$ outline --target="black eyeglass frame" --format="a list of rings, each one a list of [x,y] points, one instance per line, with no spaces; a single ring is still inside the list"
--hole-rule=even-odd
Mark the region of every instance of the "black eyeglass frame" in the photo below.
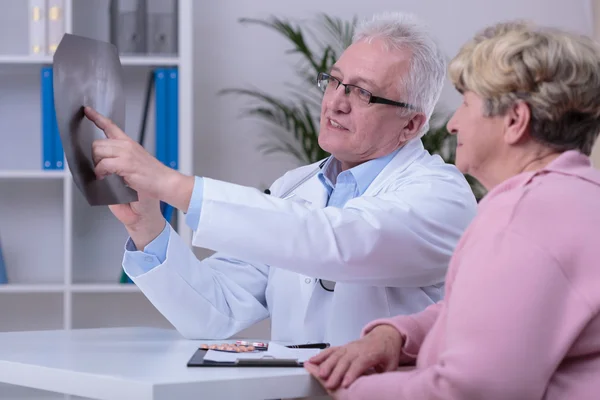
[[[338,89],[340,85],[344,86],[344,92],[347,96],[349,94],[351,88],[355,88],[369,94],[369,100],[367,104],[377,103],[395,106],[405,108],[412,110],[417,110],[416,107],[404,102],[399,102],[385,98],[373,95],[370,91],[353,84],[346,84],[342,82],[337,78],[329,74],[321,72],[317,75],[317,86],[325,93],[326,88],[321,87],[320,82],[327,79],[329,85],[333,81],[337,82],[337,85],[334,90]]]

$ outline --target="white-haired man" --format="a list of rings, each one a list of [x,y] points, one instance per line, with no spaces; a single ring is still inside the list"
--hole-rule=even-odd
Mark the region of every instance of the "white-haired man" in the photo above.
[[[268,195],[256,189],[200,177],[185,176],[162,165],[109,121],[89,108],[85,113],[109,138],[94,143],[93,152],[98,176],[117,173],[141,196],[138,203],[110,206],[113,213],[125,225],[130,235],[123,260],[123,269],[160,312],[187,338],[225,338],[270,316],[272,340],[295,343],[326,342],[337,345],[359,338],[362,327],[372,319],[419,312],[442,297],[448,261],[459,239],[476,212],[476,200],[461,172],[424,150],[420,137],[427,129],[428,121],[441,92],[446,70],[445,59],[425,29],[412,17],[399,14],[383,14],[366,21],[357,28],[355,38],[330,71],[323,71],[316,81],[324,93],[320,123],[319,145],[332,156],[321,162],[292,170],[274,182]],[[194,244],[217,252],[200,262],[159,213],[159,199],[186,212],[186,221],[194,230]]]

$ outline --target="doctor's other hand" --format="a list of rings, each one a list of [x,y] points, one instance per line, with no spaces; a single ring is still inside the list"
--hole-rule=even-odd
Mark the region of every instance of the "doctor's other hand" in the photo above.
[[[121,223],[123,223],[137,249],[142,250],[161,233],[165,226],[166,222],[160,210],[160,201],[141,192],[138,192],[138,201],[126,204],[109,205],[109,209]]]
[[[329,348],[325,350],[308,360],[307,370],[317,378],[329,392],[350,386],[357,378],[366,373],[395,371],[399,366],[401,351],[403,344],[403,338],[399,331],[390,325],[378,325],[361,339],[351,342],[343,346]]]
[[[99,179],[112,174],[116,174],[122,177],[127,185],[138,192],[156,199],[169,203],[182,211],[187,212],[194,184],[194,177],[184,175],[177,171],[166,166],[149,153],[138,143],[132,139],[108,118],[89,107],[85,107],[84,112],[87,118],[106,134],[107,138],[93,141],[92,152],[95,168],[95,173]]]

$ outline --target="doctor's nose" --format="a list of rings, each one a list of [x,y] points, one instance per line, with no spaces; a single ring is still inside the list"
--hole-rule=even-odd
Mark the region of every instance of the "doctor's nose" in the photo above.
[[[350,95],[351,94],[347,94],[344,86],[340,85],[335,89],[331,90],[327,90],[325,99],[327,103],[328,108],[336,112],[347,113],[351,112]]]

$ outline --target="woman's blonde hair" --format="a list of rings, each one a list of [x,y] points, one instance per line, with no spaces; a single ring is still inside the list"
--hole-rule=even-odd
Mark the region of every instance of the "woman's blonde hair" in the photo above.
[[[449,76],[458,91],[462,93],[469,91],[474,92],[485,100],[485,116],[503,115],[517,101],[525,101],[531,109],[530,134],[536,140],[559,151],[575,149],[589,155],[600,128],[600,49],[594,41],[587,37],[553,28],[537,27],[525,22],[509,22],[495,25],[484,30],[463,46],[458,54],[449,64]]]

